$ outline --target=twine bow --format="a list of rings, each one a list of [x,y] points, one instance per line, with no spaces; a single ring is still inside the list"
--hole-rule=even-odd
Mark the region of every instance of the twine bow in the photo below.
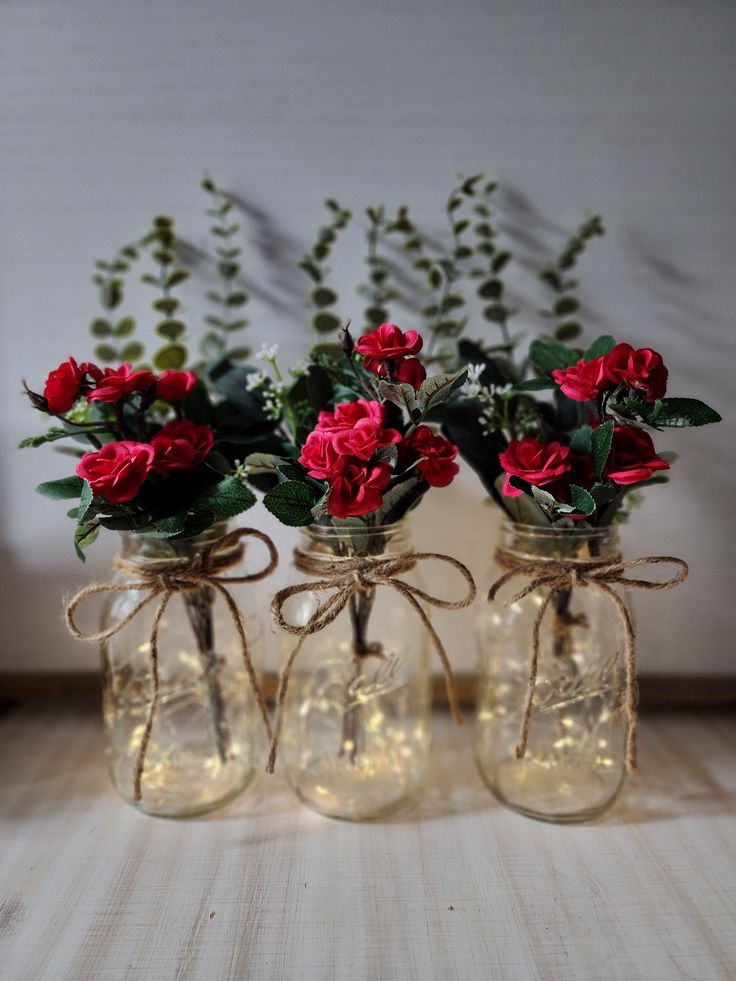
[[[277,717],[266,771],[272,774],[275,765],[281,728],[282,710],[292,666],[307,637],[320,631],[336,620],[354,595],[370,592],[381,586],[389,587],[401,594],[416,612],[430,636],[443,669],[448,701],[454,720],[461,725],[463,721],[457,698],[452,670],[444,646],[419,600],[441,609],[461,609],[473,602],[477,590],[471,574],[462,563],[447,555],[427,552],[410,552],[390,558],[360,557],[330,561],[321,556],[316,558],[296,548],[293,562],[300,571],[323,578],[286,587],[275,595],[270,608],[274,622],[287,632],[299,638],[282,671],[276,699]],[[433,595],[396,577],[411,570],[420,562],[430,559],[443,562],[460,571],[468,586],[467,596],[459,601],[449,601]],[[292,596],[304,593],[331,593],[303,626],[287,622],[283,614],[284,603]]]
[[[151,626],[150,651],[153,690],[148,715],[139,750],[134,780],[134,800],[141,801],[141,783],[145,760],[159,698],[158,639],[160,622],[173,594],[211,587],[223,597],[229,611],[239,639],[244,663],[269,739],[273,737],[266,704],[250,655],[242,617],[234,600],[226,585],[253,582],[266,578],[277,566],[278,556],[275,546],[269,537],[256,529],[242,528],[224,535],[192,557],[169,559],[147,565],[117,556],[113,563],[114,567],[132,577],[133,581],[90,584],[78,591],[65,608],[65,620],[70,633],[79,640],[93,643],[107,641],[135,618],[148,604],[160,598]],[[142,597],[126,615],[104,630],[91,634],[80,631],[74,620],[75,611],[85,599],[96,594],[141,591]],[[240,576],[224,576],[219,574],[241,562],[245,547],[239,543],[245,537],[255,538],[265,545],[269,554],[268,564],[259,571]]]
[[[526,752],[531,721],[532,705],[537,676],[541,624],[551,600],[562,591],[576,587],[594,589],[606,595],[614,605],[624,629],[625,637],[624,655],[626,674],[625,701],[624,707],[627,721],[626,762],[628,770],[636,769],[636,739],[638,692],[636,673],[636,636],[630,616],[623,599],[613,587],[617,585],[627,588],[666,590],[676,587],[685,580],[688,574],[688,566],[682,559],[669,556],[650,556],[627,561],[621,559],[601,561],[521,560],[504,550],[498,548],[495,561],[506,570],[491,587],[488,598],[492,602],[502,587],[517,576],[529,577],[530,582],[515,594],[508,603],[518,602],[541,587],[546,587],[548,591],[537,613],[532,630],[532,653],[520,737],[516,749],[516,757],[522,759]],[[671,578],[662,582],[630,578],[626,573],[634,569],[659,564],[671,564],[679,569]]]

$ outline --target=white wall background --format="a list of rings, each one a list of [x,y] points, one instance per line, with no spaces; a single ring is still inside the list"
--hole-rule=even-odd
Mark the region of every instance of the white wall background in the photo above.
[[[671,393],[705,398],[728,418],[721,426],[659,437],[659,446],[681,452],[670,486],[654,489],[623,535],[630,555],[673,553],[691,562],[691,580],[677,592],[639,597],[641,665],[645,671],[733,672],[733,428],[735,168],[736,6],[728,0],[412,0],[305,0],[288,3],[271,0],[126,0],[5,0],[0,6],[0,322],[2,326],[2,645],[0,669],[33,670],[94,667],[96,653],[66,637],[59,615],[64,589],[105,572],[114,537],[97,543],[85,569],[74,558],[63,506],[33,495],[35,483],[64,474],[66,460],[48,450],[16,452],[16,441],[39,428],[39,420],[20,396],[21,376],[39,388],[48,370],[72,353],[83,359],[91,348],[86,328],[97,307],[89,277],[92,261],[140,233],[154,212],[172,212],[185,239],[202,248],[207,237],[198,182],[204,167],[249,204],[247,267],[255,291],[250,342],[279,338],[287,354],[298,355],[310,340],[305,313],[306,282],[292,266],[322,219],[321,201],[330,193],[347,205],[408,202],[429,229],[442,227],[439,208],[457,172],[490,171],[504,183],[503,216],[512,229],[511,246],[523,261],[542,261],[588,208],[602,211],[610,234],[594,246],[582,268],[584,315],[591,336],[603,332],[663,351],[671,372]],[[495,538],[496,516],[470,473],[450,489],[433,493],[415,519],[417,541],[464,558],[487,586],[486,562]],[[440,620],[461,669],[474,662],[468,618],[456,613]],[[363,270],[360,234],[354,233],[337,269],[344,300]],[[185,293],[193,323],[205,273],[201,271]],[[534,309],[540,297],[532,277],[522,275],[515,284]],[[341,312],[359,317],[358,299]],[[292,536],[277,532],[286,554]],[[277,582],[290,575],[285,561]]]

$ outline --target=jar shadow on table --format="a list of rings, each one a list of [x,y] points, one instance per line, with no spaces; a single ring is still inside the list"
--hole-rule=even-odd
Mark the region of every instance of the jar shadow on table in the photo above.
[[[612,826],[666,821],[689,816],[723,816],[733,814],[733,790],[719,781],[718,773],[733,772],[736,753],[718,732],[708,731],[714,722],[725,719],[732,723],[734,714],[675,712],[659,712],[654,710],[644,714],[640,724],[638,767],[634,773],[628,775],[618,799],[611,810],[596,821]]]

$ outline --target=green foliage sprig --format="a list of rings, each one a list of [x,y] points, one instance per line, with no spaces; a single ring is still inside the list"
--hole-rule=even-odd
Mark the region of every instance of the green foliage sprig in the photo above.
[[[246,344],[230,348],[229,343],[232,335],[243,330],[249,325],[249,320],[242,313],[250,298],[248,291],[238,284],[238,278],[241,273],[240,258],[243,250],[234,239],[240,229],[240,224],[231,218],[234,202],[210,177],[206,176],[200,186],[210,195],[211,203],[205,214],[214,221],[208,228],[213,239],[219,285],[218,290],[206,292],[207,299],[214,305],[216,312],[205,316],[205,322],[210,329],[200,340],[200,350],[205,359],[214,361],[226,355],[234,362],[247,360],[252,351]]]
[[[331,220],[320,228],[317,239],[309,252],[303,256],[298,265],[309,277],[314,285],[310,293],[310,301],[313,311],[311,326],[319,334],[335,333],[341,326],[343,322],[332,308],[338,303],[338,295],[335,289],[325,283],[329,271],[324,262],[329,257],[340,232],[346,228],[352,219],[352,212],[340,206],[336,200],[330,198],[325,201],[325,206],[331,214]]]
[[[153,366],[160,370],[183,368],[188,359],[188,349],[183,340],[187,327],[180,314],[181,300],[172,293],[173,289],[188,279],[190,275],[186,269],[176,264],[176,239],[174,229],[174,219],[161,215],[154,218],[150,241],[150,255],[157,268],[157,274],[145,273],[141,276],[141,281],[157,290],[159,294],[151,303],[152,310],[162,317],[155,326],[155,332],[167,342],[154,353]]]
[[[115,312],[120,309],[124,300],[127,277],[133,264],[139,259],[142,249],[149,245],[152,233],[148,232],[143,237],[119,248],[111,260],[97,260],[92,280],[98,288],[99,301],[104,315],[93,318],[89,326],[90,334],[99,342],[94,349],[95,358],[106,364],[140,361],[146,350],[141,342],[132,338],[137,326],[135,318],[129,315],[118,316]]]

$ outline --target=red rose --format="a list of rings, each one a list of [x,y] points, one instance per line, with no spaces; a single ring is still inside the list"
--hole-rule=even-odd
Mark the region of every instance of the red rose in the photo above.
[[[85,376],[84,372],[72,357],[48,374],[43,393],[47,401],[49,410],[54,413],[63,413],[69,410],[80,396]]]
[[[342,518],[365,515],[378,509],[382,502],[382,492],[391,480],[392,472],[389,464],[381,463],[370,465],[358,461],[346,462],[342,470],[331,482],[327,508],[328,512],[335,517]]]
[[[190,371],[165,370],[159,377],[156,387],[156,396],[170,402],[178,402],[198,385],[199,380],[196,374]]]
[[[335,450],[340,454],[353,456],[365,461],[369,460],[378,449],[400,442],[402,436],[396,429],[384,428],[371,419],[365,418],[358,421],[352,429],[344,429],[331,434],[332,442]]]
[[[129,441],[123,441],[106,444],[97,452],[85,454],[80,461],[76,470],[77,475],[88,481],[94,493],[102,495],[111,503],[122,503],[134,499],[150,471],[154,458],[154,448],[148,444]]]
[[[409,357],[397,362],[393,367],[392,375],[395,382],[410,384],[416,391],[420,388],[426,377],[426,369],[418,359],[413,357]]]
[[[553,483],[572,468],[569,460],[570,448],[557,442],[546,444],[537,439],[528,437],[521,440],[511,440],[505,451],[499,454],[499,459],[503,468],[506,472],[506,478],[503,489],[503,495],[511,497],[520,496],[523,492],[513,487],[509,482],[509,477],[515,475],[535,486],[542,486]]]
[[[364,356],[364,365],[367,370],[383,376],[387,374],[385,362],[398,361],[408,356],[415,355],[421,350],[423,342],[422,338],[417,331],[412,330],[404,332],[397,326],[393,324],[382,324],[379,328],[360,337],[355,345],[355,351]]]
[[[605,358],[600,357],[588,362],[578,361],[576,365],[563,369],[556,369],[551,372],[552,378],[560,387],[564,395],[573,400],[583,402],[594,401],[602,391],[611,388],[611,381],[606,376],[604,369]]]
[[[318,431],[335,433],[341,430],[352,429],[361,419],[369,419],[381,427],[385,419],[385,406],[377,401],[371,401],[360,398],[355,401],[339,403],[332,412],[326,411],[320,411],[318,419],[318,425],[314,428]]]
[[[340,473],[345,466],[346,460],[333,445],[333,433],[314,430],[308,437],[303,447],[299,461],[311,477],[320,480],[332,479]]]
[[[104,370],[95,387],[87,396],[89,401],[102,401],[108,403],[117,403],[126,396],[140,390],[148,388],[155,383],[155,377],[153,373],[147,370],[133,371],[131,363],[125,363],[116,369],[108,368]]]
[[[631,345],[623,343],[617,345],[604,359],[604,368],[607,378],[616,385],[623,385],[629,388],[644,390],[646,402],[653,402],[665,395],[668,375],[668,371],[658,353],[649,348],[633,349]]]
[[[633,484],[650,479],[656,471],[669,469],[669,464],[657,455],[651,438],[647,432],[635,427],[622,426],[614,428],[612,447],[604,469],[605,476],[620,485]]]
[[[420,458],[415,468],[424,478],[430,486],[443,487],[450,484],[459,471],[459,467],[455,461],[459,448],[440,435],[436,434],[429,426],[420,425],[411,436],[406,439],[404,445],[413,459]]]
[[[187,420],[169,422],[150,442],[155,452],[153,469],[161,473],[177,470],[191,469],[199,465],[210,452],[214,443],[213,431],[207,425],[199,425]]]

